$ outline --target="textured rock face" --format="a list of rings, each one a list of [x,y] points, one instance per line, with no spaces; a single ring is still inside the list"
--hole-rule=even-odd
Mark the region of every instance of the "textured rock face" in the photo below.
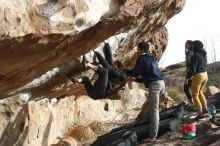
[[[79,0],[72,1],[68,0],[62,1],[53,0],[49,1],[24,1],[18,0],[11,2],[5,0],[0,2],[1,14],[3,19],[0,25],[1,34],[0,47],[0,90],[1,96],[8,96],[15,89],[24,85],[40,75],[53,68],[77,59],[81,55],[87,53],[91,50],[97,48],[103,41],[116,34],[127,33],[124,37],[118,39],[117,42],[121,42],[115,58],[119,58],[127,63],[133,57],[135,58],[134,52],[135,52],[134,46],[141,40],[148,40],[154,45],[153,50],[159,58],[166,46],[167,40],[167,33],[163,27],[172,16],[181,11],[185,3],[185,0],[156,0],[129,0],[125,1],[109,0],[100,0],[95,2],[87,0],[83,1]],[[53,34],[58,32],[63,34]],[[12,38],[13,35],[17,38]]]
[[[220,92],[220,91],[217,87],[213,86],[208,86],[206,89],[205,93],[203,94],[207,97],[208,96],[212,96],[219,92]]]
[[[118,11],[120,6],[122,2],[114,0],[113,1],[109,0],[99,0],[95,1],[85,0],[61,0],[63,1],[57,0],[22,0],[10,1],[4,0],[0,2],[1,20],[2,23],[0,29],[0,35],[18,36],[22,36],[29,33],[41,33],[45,34],[52,33],[75,33],[83,30],[95,24],[99,21],[101,17],[108,17],[112,15]]]
[[[4,146],[8,145],[37,146],[46,146],[57,143],[58,139],[56,138],[64,136],[62,135],[67,132],[69,128],[73,127],[75,125],[87,125],[94,122],[108,122],[122,120],[124,116],[131,117],[131,112],[141,108],[143,102],[146,100],[145,93],[142,89],[139,89],[136,83],[132,83],[132,89],[129,89],[127,85],[125,87],[126,100],[130,101],[104,99],[106,100],[93,100],[90,98],[82,95],[79,99],[72,96],[58,100],[52,99],[51,100],[45,99],[40,100],[36,102],[32,101],[21,107],[16,109],[20,112],[16,112],[12,108],[11,112],[13,116],[9,117],[8,115],[9,110],[2,111],[1,109],[8,104],[0,104],[0,118],[3,119],[9,118],[11,122],[1,120],[0,133],[0,145]]]

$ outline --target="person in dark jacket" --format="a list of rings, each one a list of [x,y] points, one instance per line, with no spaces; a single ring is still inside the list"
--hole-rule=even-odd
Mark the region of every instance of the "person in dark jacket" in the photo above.
[[[191,87],[192,91],[192,95],[195,107],[197,108],[198,113],[197,120],[198,118],[202,118],[204,117],[204,113],[206,113],[208,112],[207,103],[206,99],[203,93],[203,90],[208,80],[207,69],[207,52],[204,50],[202,41],[197,40],[193,42],[193,55],[190,64],[189,70],[186,77],[186,84],[192,77],[192,85]]]
[[[185,44],[185,55],[186,69],[186,73],[188,72],[191,60],[193,53],[193,41],[189,40],[187,40]],[[194,103],[190,92],[191,88],[192,79],[189,79],[187,83],[185,81],[184,86],[184,91],[186,95],[192,106],[194,105]]]
[[[125,70],[126,74],[129,76],[136,77],[137,81],[141,82],[145,84],[145,86],[149,88],[149,95],[151,107],[150,115],[151,119],[150,118],[151,123],[150,132],[150,137],[147,139],[151,142],[156,141],[159,125],[159,98],[161,94],[165,92],[165,87],[164,78],[162,75],[154,57],[150,55],[149,50],[149,44],[145,42],[142,42],[138,44],[138,54],[140,54],[133,69],[129,70],[130,69]]]

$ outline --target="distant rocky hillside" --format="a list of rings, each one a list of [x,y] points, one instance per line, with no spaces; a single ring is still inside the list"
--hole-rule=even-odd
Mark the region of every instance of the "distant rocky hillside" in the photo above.
[[[186,74],[186,65],[183,61],[182,63],[178,63],[173,65],[171,65],[167,67],[163,70],[163,73],[165,77],[166,86],[180,89],[180,91],[183,91],[183,86]],[[220,85],[220,61],[218,62],[212,63],[208,65],[208,72],[209,80],[208,85],[213,85],[217,87],[219,87]]]

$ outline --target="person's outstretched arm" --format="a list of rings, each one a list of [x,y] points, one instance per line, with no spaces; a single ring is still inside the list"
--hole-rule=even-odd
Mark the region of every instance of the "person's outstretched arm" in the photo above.
[[[127,75],[123,72],[118,71],[120,70],[114,69],[110,69],[109,71],[109,75],[110,73],[112,77],[120,81],[124,81],[127,77]]]
[[[130,70],[128,69],[125,70],[126,75],[129,76],[135,77],[139,75],[140,75],[142,67],[143,67],[143,62],[141,57],[140,56],[137,60],[137,61],[133,69]]]

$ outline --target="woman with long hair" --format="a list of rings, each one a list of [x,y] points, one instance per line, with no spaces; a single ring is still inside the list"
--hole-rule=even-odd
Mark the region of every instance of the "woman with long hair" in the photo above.
[[[203,43],[201,41],[197,40],[193,42],[193,55],[190,64],[189,70],[186,77],[186,82],[190,79],[192,78],[192,83],[191,87],[193,100],[194,101],[194,105],[196,108],[198,112],[198,114],[197,119],[205,117],[204,116],[204,114],[208,112],[207,103],[206,99],[203,93],[203,90],[208,80],[207,69],[207,53],[203,47]]]

